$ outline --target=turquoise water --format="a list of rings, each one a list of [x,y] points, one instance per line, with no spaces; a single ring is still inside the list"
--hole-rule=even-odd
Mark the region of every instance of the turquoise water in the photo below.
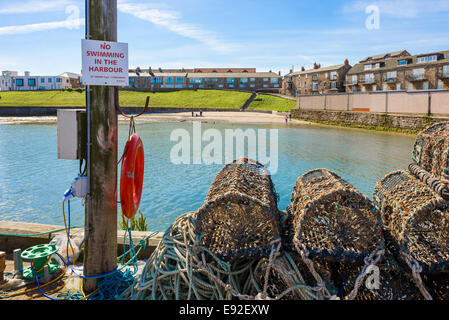
[[[309,170],[324,167],[336,172],[362,192],[371,198],[376,182],[388,173],[400,169],[406,169],[411,160],[411,154],[414,138],[410,136],[349,129],[344,129],[316,126],[302,126],[287,128],[281,125],[202,124],[203,131],[214,127],[222,132],[226,129],[279,129],[279,170],[272,176],[280,197],[279,209],[284,210],[290,201],[292,189],[298,177]],[[0,219],[19,222],[30,222],[63,226],[62,207],[63,194],[79,171],[79,161],[57,160],[57,125],[17,125],[0,125]],[[185,129],[192,133],[192,123],[151,123],[138,125],[137,130],[143,140],[145,147],[145,176],[141,207],[151,231],[164,231],[180,214],[198,209],[203,203],[211,183],[223,165],[173,165],[170,160],[170,151],[176,143],[169,140],[173,129]],[[71,216],[72,226],[84,226],[84,208],[80,199],[74,199],[71,203]],[[124,125],[119,128],[119,152],[123,151],[124,143],[128,134],[128,126]]]

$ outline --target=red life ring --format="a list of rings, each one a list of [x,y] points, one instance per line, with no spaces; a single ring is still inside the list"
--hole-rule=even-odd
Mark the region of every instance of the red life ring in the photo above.
[[[139,208],[143,188],[144,166],[144,151],[143,144],[138,134],[133,134],[127,142],[126,144],[121,166],[120,189],[120,197],[122,212],[126,217],[130,219],[134,217]]]

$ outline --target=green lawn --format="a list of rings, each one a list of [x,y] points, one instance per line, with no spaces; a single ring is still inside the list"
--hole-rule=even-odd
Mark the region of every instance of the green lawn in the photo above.
[[[268,110],[286,112],[290,111],[292,109],[296,108],[296,103],[295,101],[282,98],[274,96],[259,94],[256,98],[250,105],[249,109],[260,110]]]
[[[150,107],[162,107],[209,108],[234,108],[239,109],[249,98],[252,94],[244,92],[213,90],[201,90],[195,91],[185,90],[187,91],[165,92],[159,92],[155,93],[147,92],[120,91],[120,106],[144,106],[147,96],[150,96]],[[37,91],[33,92],[0,92],[0,106],[85,106],[85,96],[84,92],[80,93],[76,91]]]

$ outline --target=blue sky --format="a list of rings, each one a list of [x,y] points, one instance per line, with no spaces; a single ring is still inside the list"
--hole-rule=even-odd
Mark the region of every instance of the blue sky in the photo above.
[[[260,0],[157,0],[118,0],[119,41],[129,43],[129,67],[155,68],[232,67],[255,67],[259,70],[287,73],[293,66],[297,70],[304,66],[309,69],[315,61],[323,66],[341,64],[347,57],[352,65],[366,56],[405,49],[414,54],[449,49],[449,0],[379,0],[375,1],[353,0],[342,1]],[[84,0],[26,0],[20,1],[0,0],[0,70],[31,71],[32,74],[51,75],[67,71],[81,72],[81,40],[84,36]],[[366,8],[373,5],[379,9],[379,28],[367,28],[366,22],[372,21],[374,11],[365,12]]]

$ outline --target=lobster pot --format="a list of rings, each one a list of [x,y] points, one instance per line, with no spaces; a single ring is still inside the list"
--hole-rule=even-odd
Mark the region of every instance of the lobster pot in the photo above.
[[[292,193],[292,204],[290,210],[293,217],[293,226],[294,230],[293,241],[295,247],[305,246],[311,258],[330,260],[337,262],[363,264],[366,256],[376,250],[380,249],[383,245],[383,241],[380,214],[369,199],[335,173],[325,169],[316,169],[305,174],[298,179]]]
[[[278,199],[268,170],[259,163],[244,159],[226,165],[217,175],[211,186],[203,206],[198,210],[195,222],[195,232],[197,236],[199,245],[208,248],[212,254],[225,261],[229,261],[238,258],[269,256],[275,241],[280,241],[280,216],[277,206]]]
[[[414,146],[413,156],[413,160],[423,169],[439,180],[447,186],[449,186],[449,122],[445,122],[441,123],[438,123],[431,126],[419,134]]]
[[[422,265],[423,271],[428,273],[439,272],[448,266],[449,258],[449,213],[446,201],[426,184],[415,177],[407,171],[398,171],[389,174],[376,184],[373,197],[375,205],[381,210],[382,218],[385,229],[390,233],[395,242],[399,245],[402,252],[408,254]]]

